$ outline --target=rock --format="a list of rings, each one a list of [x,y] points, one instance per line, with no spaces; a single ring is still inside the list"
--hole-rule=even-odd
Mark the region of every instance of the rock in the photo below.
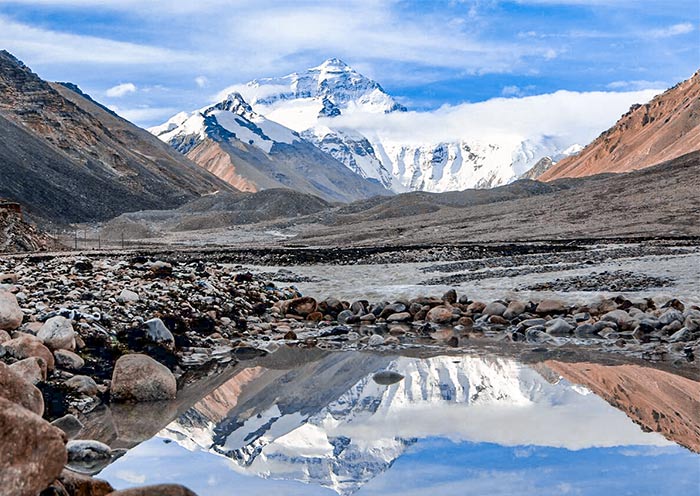
[[[283,339],[288,340],[295,340],[297,339],[297,335],[291,330],[290,330],[284,335]]]
[[[4,291],[0,291],[0,329],[8,331],[17,329],[22,323],[24,316],[15,296],[11,293]]]
[[[377,334],[373,334],[369,339],[368,341],[368,345],[371,346],[379,346],[384,344],[385,340],[386,339],[382,336]]]
[[[467,311],[473,313],[481,313],[487,305],[482,302],[476,301],[470,303],[467,308]]]
[[[668,342],[672,343],[679,342],[689,341],[693,338],[692,333],[689,329],[685,328],[681,328],[681,329],[677,331],[668,338]]]
[[[0,397],[12,402],[16,403],[26,409],[38,415],[42,415],[44,410],[44,404],[43,397],[40,390],[22,377],[11,370],[4,362],[0,362]]]
[[[53,370],[55,364],[54,357],[50,350],[45,346],[37,338],[27,335],[23,335],[2,344],[6,350],[12,356],[18,359],[22,359],[32,357],[37,357],[42,358],[45,362],[49,371]]]
[[[535,310],[536,313],[544,315],[551,314],[559,314],[567,312],[567,307],[565,303],[559,300],[549,299],[545,299],[540,302],[537,306]]]
[[[3,495],[22,496],[35,496],[59,476],[67,460],[65,446],[64,433],[59,429],[54,427],[37,415],[19,405],[0,397],[0,469],[0,491]]]
[[[81,474],[75,472],[64,468],[58,479],[71,496],[105,496],[115,490],[108,482]]]
[[[47,367],[45,361],[38,357],[30,357],[14,363],[9,366],[12,371],[33,385],[46,380],[47,374]]]
[[[350,310],[343,310],[338,314],[337,319],[340,324],[348,324],[353,323],[356,317],[354,313]]]
[[[91,397],[96,397],[99,393],[99,389],[95,381],[90,377],[82,375],[75,375],[64,382],[65,387],[74,392]]]
[[[112,451],[109,446],[101,442],[93,440],[70,440],[66,445],[66,449],[68,456],[67,468],[76,472],[86,474],[93,474],[100,471],[110,463],[112,455]]]
[[[123,289],[117,297],[117,301],[121,303],[134,303],[139,301],[139,295],[135,292],[127,289]]]
[[[451,307],[441,306],[436,306],[430,310],[427,314],[426,319],[430,322],[439,323],[447,323],[451,322],[453,315],[453,310]]]
[[[177,386],[175,378],[169,369],[146,355],[140,354],[130,354],[120,357],[116,362],[112,378],[111,389],[111,396],[114,401],[128,401],[143,402],[174,399],[177,392]]]
[[[160,484],[158,485],[146,486],[138,488],[132,488],[113,492],[108,494],[108,496],[197,496],[194,492],[183,486],[174,484]]]
[[[18,280],[18,278],[17,274],[11,273],[1,273],[0,276],[0,284],[17,284]]]
[[[534,328],[536,327],[532,327],[527,329],[526,334],[525,332],[526,341],[532,343],[543,343],[552,340],[552,336],[540,329]]]
[[[700,330],[700,312],[694,312],[696,313],[688,314],[684,321],[684,326],[690,330],[694,332]]]
[[[63,369],[71,371],[77,371],[83,368],[85,364],[84,360],[80,356],[73,352],[66,350],[56,350],[54,353],[55,363],[57,367]]]
[[[598,333],[594,325],[588,324],[582,324],[577,326],[574,332],[577,337],[585,338],[598,337]]]
[[[442,301],[450,305],[456,304],[457,300],[457,293],[455,289],[451,289],[444,293],[444,294],[442,298]]]
[[[51,425],[60,429],[64,432],[67,438],[70,439],[75,438],[79,434],[83,427],[83,425],[79,419],[72,414],[68,414],[51,422]]]
[[[306,320],[314,322],[318,322],[322,320],[323,320],[324,316],[321,312],[316,311],[307,315]]]
[[[483,314],[491,316],[502,316],[507,309],[506,305],[498,301],[494,301],[486,305],[482,312]]]
[[[544,319],[540,318],[535,318],[533,319],[527,319],[520,322],[519,325],[522,327],[527,328],[535,326],[543,326],[548,322]]]
[[[408,309],[406,305],[399,302],[398,302],[384,306],[379,316],[381,318],[386,318],[391,315],[395,313],[399,313],[406,312]]]
[[[396,313],[391,315],[386,318],[387,322],[404,322],[409,321],[412,319],[412,315],[408,312],[399,312],[401,313]]]
[[[363,315],[360,318],[361,323],[362,322],[375,322],[377,317],[372,313],[367,313],[369,314]]]
[[[76,348],[75,333],[71,321],[61,316],[58,316],[48,319],[37,333],[37,337],[51,350],[64,349],[72,351]]]
[[[394,384],[399,382],[404,379],[403,375],[397,372],[393,371],[386,370],[377,373],[373,375],[373,379],[375,383],[386,386]]]
[[[146,327],[146,337],[153,342],[160,343],[170,349],[175,349],[175,340],[173,335],[160,318],[153,318],[143,323]]]
[[[551,335],[566,335],[571,334],[572,330],[574,329],[572,325],[562,318],[555,318],[545,323],[545,328],[547,333]]]
[[[163,261],[155,261],[150,267],[151,274],[155,277],[164,278],[171,276],[173,272],[173,268],[171,264]]]
[[[682,312],[674,308],[670,308],[664,312],[659,318],[659,322],[663,325],[668,325],[675,321],[682,322],[684,321],[684,317]]]
[[[0,330],[0,344],[10,340],[11,338],[10,334],[8,332],[4,330]]]
[[[317,303],[315,299],[310,297],[303,297],[299,298],[296,298],[288,302],[287,312],[298,316],[305,317],[310,314],[316,311],[317,307]]]
[[[356,301],[351,304],[350,309],[355,315],[364,315],[366,312],[366,304],[368,304],[368,302],[358,301]]]
[[[632,326],[633,320],[626,311],[619,309],[608,312],[603,315],[600,320],[603,321],[612,322],[616,324],[618,328],[622,330],[630,328]]]
[[[511,320],[525,312],[526,308],[526,304],[520,301],[514,300],[509,303],[505,311],[502,315],[505,319]]]

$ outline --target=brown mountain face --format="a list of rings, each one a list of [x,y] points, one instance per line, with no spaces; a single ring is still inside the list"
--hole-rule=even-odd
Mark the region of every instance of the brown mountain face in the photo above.
[[[643,105],[635,105],[611,128],[603,133],[577,155],[565,158],[544,172],[537,180],[548,181],[565,177],[580,177],[609,172],[629,172],[654,165],[700,149],[700,70],[689,79],[677,85]]]
[[[218,190],[233,190],[230,186],[179,154],[144,130],[117,116],[85,95],[73,85],[45,82],[8,52],[0,51],[0,196],[20,202],[32,217],[60,223],[94,221],[108,219],[125,212],[146,209],[174,208],[203,194]]]
[[[546,361],[545,365],[568,380],[585,386],[612,405],[622,411],[645,430],[658,432],[668,439],[696,452],[700,452],[700,383],[687,378],[652,368],[632,365],[608,366],[590,363],[567,363],[555,361]]]

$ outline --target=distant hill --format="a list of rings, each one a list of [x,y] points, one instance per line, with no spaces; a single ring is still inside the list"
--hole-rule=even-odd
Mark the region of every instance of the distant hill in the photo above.
[[[700,70],[689,79],[673,87],[644,105],[635,105],[612,127],[574,156],[565,158],[546,170],[538,179],[545,181],[566,177],[579,177],[608,172],[627,172],[651,166],[700,149]]]
[[[106,220],[124,212],[150,208],[174,208],[203,194],[219,190],[233,191],[232,187],[176,152],[145,131],[117,116],[85,95],[72,85],[46,82],[6,51],[0,51],[0,196],[19,202],[32,218],[59,224]]]

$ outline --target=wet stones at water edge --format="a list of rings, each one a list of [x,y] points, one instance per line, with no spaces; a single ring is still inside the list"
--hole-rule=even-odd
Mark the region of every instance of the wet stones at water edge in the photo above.
[[[177,392],[176,380],[172,373],[169,369],[148,356],[140,354],[123,355],[115,364],[111,385],[111,397],[113,401],[122,401],[145,402],[174,399]]]

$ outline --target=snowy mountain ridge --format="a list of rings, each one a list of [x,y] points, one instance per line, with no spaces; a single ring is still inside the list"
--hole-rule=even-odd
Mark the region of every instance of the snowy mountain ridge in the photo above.
[[[406,378],[389,387],[376,384],[369,374],[329,403],[306,413],[299,410],[282,412],[276,404],[257,411],[249,409],[229,413],[236,428],[229,430],[226,419],[209,419],[198,413],[197,405],[161,432],[160,436],[174,440],[188,449],[204,450],[231,459],[233,470],[266,478],[289,479],[322,485],[341,495],[353,494],[373,478],[386,471],[407,448],[425,438],[438,437],[475,442],[494,442],[508,446],[529,445],[565,447],[569,449],[630,444],[664,445],[665,441],[658,435],[644,433],[624,415],[584,388],[559,379],[552,384],[534,370],[507,359],[437,357],[428,359],[399,358],[388,362],[386,368],[401,373]],[[570,436],[573,431],[587,435]],[[518,426],[504,430],[504,425]],[[580,410],[588,412],[582,419]]]

